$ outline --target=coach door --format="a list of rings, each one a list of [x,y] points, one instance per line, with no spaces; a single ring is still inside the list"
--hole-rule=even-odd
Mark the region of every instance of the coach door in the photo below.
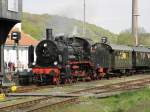
[[[134,50],[132,53],[132,65],[134,69],[136,66],[136,59],[137,61],[136,52]]]

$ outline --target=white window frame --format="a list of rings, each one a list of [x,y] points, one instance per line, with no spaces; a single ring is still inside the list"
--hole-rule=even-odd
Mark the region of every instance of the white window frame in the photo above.
[[[19,0],[8,0],[8,9],[9,11],[18,12],[18,8]]]

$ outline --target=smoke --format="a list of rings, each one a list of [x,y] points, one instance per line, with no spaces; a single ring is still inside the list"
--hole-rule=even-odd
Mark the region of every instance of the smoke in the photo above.
[[[66,35],[70,35],[70,32],[72,32],[74,27],[74,21],[71,19],[67,19],[66,17],[56,16],[52,16],[50,20],[49,19],[50,24],[49,22],[48,27],[53,29],[54,36],[55,35],[61,34]]]
[[[76,26],[75,25],[72,33],[73,36],[78,35],[78,27]]]
[[[80,0],[70,0],[73,2],[71,2],[66,5],[60,10],[57,12],[58,15],[70,18],[81,19],[82,15],[83,11],[82,13],[83,8],[82,4],[82,0],[78,1]]]

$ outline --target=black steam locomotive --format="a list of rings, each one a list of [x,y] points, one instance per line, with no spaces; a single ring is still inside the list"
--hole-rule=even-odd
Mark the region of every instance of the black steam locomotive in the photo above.
[[[52,30],[48,29],[47,30],[47,39],[40,42],[37,46],[35,51],[36,53],[37,59],[36,57],[36,62],[34,64],[34,50],[33,46],[29,46],[29,65],[32,69],[32,71],[34,75],[34,80],[39,84],[43,83],[48,84],[52,83],[50,84],[68,83],[77,82],[78,80],[87,81],[91,80],[100,79],[105,76],[108,77],[117,73],[118,74],[122,75],[123,74],[133,74],[134,72],[141,71],[149,71],[150,69],[150,49],[143,47],[131,47],[122,45],[106,44],[106,42],[102,43],[96,43],[94,44],[91,40],[87,39],[84,39],[80,37],[72,37],[58,36],[54,38],[52,34]]]
[[[31,68],[32,66],[32,71],[34,75],[34,81],[35,79],[37,83],[44,83],[48,84],[50,83],[54,84],[65,83],[77,82],[79,80],[90,80],[95,79],[97,78],[94,67],[94,64],[91,59],[91,49],[92,45],[90,40],[86,40],[82,38],[78,37],[70,37],[60,36],[53,38],[52,34],[52,30],[48,29],[47,32],[47,39],[40,42],[37,46],[35,51],[36,53],[37,58],[36,59],[36,63],[32,63],[34,62],[34,50],[33,46],[29,46],[29,64]]]

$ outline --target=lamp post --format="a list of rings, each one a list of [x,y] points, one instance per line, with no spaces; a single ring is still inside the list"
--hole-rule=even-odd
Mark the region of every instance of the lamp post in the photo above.
[[[19,41],[21,37],[21,33],[16,31],[17,32],[12,32],[11,35],[11,39],[14,40],[15,46],[16,44],[16,48],[17,62],[17,76],[19,72]]]

